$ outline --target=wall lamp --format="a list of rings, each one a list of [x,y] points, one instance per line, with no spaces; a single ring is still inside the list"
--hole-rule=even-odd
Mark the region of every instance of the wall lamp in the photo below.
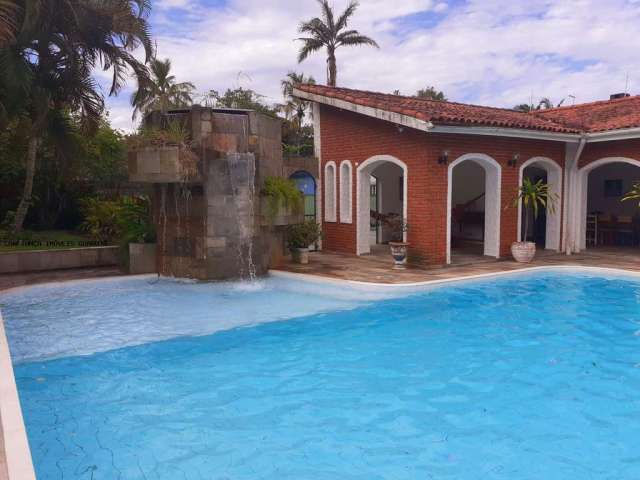
[[[438,164],[442,164],[441,165],[449,163],[448,162],[449,152],[448,150],[443,150],[438,158]]]
[[[517,164],[520,158],[520,155],[516,153],[517,154],[513,154],[512,158],[507,162],[508,166],[512,167],[516,167]]]

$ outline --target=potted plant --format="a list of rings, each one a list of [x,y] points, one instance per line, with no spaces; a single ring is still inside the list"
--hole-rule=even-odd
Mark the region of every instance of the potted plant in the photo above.
[[[408,230],[409,227],[404,218],[399,215],[388,215],[384,221],[384,222],[391,230],[392,239],[389,243],[391,254],[394,260],[394,269],[405,269],[406,267],[409,243],[404,241],[404,235]]]
[[[151,207],[149,198],[145,196],[123,197],[120,202],[119,225],[122,246],[128,254],[128,262],[129,274],[156,273],[156,235],[151,212]]]
[[[314,243],[320,238],[321,234],[319,225],[314,220],[307,220],[301,223],[289,225],[287,229],[287,243],[292,255],[292,259],[294,263],[309,264],[309,246]]]
[[[533,213],[533,218],[537,219],[540,209],[545,207],[549,213],[553,213],[555,209],[555,204],[557,195],[550,191],[549,186],[540,179],[535,183],[528,178],[524,178],[523,183],[518,189],[518,192],[513,205],[516,206],[521,202],[524,214],[524,220],[523,237],[521,241],[512,242],[511,249],[512,255],[515,260],[522,263],[528,263],[532,261],[535,256],[536,250],[536,246],[535,242],[527,241],[530,213]]]

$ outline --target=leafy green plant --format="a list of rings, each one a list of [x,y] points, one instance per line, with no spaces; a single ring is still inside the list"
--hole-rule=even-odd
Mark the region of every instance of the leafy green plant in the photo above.
[[[321,233],[320,226],[313,220],[307,220],[301,223],[288,226],[286,236],[287,240],[287,244],[290,249],[297,248],[307,248],[321,238]]]
[[[304,210],[304,198],[294,181],[280,177],[266,177],[264,183],[262,194],[267,203],[266,213],[271,222],[282,208],[289,209],[295,214],[301,214]]]
[[[149,198],[145,196],[123,197],[117,200],[105,200],[98,198],[87,198],[82,201],[82,210],[85,216],[85,220],[80,227],[85,231],[93,238],[105,242],[117,242],[124,248],[130,243],[153,243],[156,238],[155,229],[152,218]]]
[[[634,183],[631,190],[625,194],[621,201],[626,201],[633,200],[638,202],[638,206],[640,207],[640,181]]]
[[[396,242],[404,242],[404,234],[409,230],[409,226],[405,219],[401,215],[393,214],[394,215],[389,215],[383,220],[383,224],[389,227],[391,231],[392,239],[391,241]]]
[[[119,219],[120,207],[118,202],[113,200],[104,200],[97,198],[87,198],[81,201],[81,210],[85,218],[84,222],[80,226],[81,230],[85,231],[93,238],[102,242],[111,242],[115,240],[119,233]]]
[[[118,225],[121,243],[124,245],[131,243],[154,243],[156,240],[156,233],[151,211],[151,204],[149,198],[145,196],[138,196],[134,197],[123,197],[120,201],[120,210],[118,220]]]
[[[549,185],[545,183],[541,179],[534,183],[530,178],[524,178],[523,183],[519,188],[514,203],[514,207],[518,205],[521,200],[522,207],[526,213],[524,217],[523,242],[528,238],[529,217],[528,212],[532,211],[535,219],[537,219],[541,208],[546,208],[550,214],[555,212],[555,205],[558,197],[555,193],[550,191]]]

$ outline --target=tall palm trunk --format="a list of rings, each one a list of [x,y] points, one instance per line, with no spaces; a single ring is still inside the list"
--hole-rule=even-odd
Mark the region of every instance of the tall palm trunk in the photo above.
[[[337,76],[337,67],[335,53],[334,51],[330,50],[328,54],[327,64],[328,68],[328,85],[334,87],[336,86]]]
[[[28,143],[26,163],[26,172],[25,181],[23,189],[23,194],[19,205],[16,211],[14,223],[14,231],[18,232],[22,231],[24,222],[32,199],[33,183],[35,174],[35,170],[37,149],[40,139],[38,135],[32,134],[29,139]]]

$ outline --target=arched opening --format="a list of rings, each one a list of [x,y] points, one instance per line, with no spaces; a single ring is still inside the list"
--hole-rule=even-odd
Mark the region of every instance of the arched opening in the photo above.
[[[316,220],[316,182],[312,174],[306,171],[295,171],[289,178],[295,182],[303,196],[304,202],[304,213],[305,219],[312,220]]]
[[[352,170],[351,163],[347,160],[343,160],[340,165],[340,223],[348,224],[352,223]]]
[[[371,158],[359,165],[357,171],[357,196],[356,200],[357,220],[357,255],[373,253],[378,245],[385,244],[394,239],[394,235],[399,233],[388,226],[387,221],[394,219],[403,220],[407,218],[407,178],[408,170],[406,165],[394,157],[386,155],[379,155]],[[402,239],[406,242],[406,232],[400,232]]]
[[[532,211],[527,212],[522,206],[521,201],[518,205],[518,241],[524,240],[525,224],[527,228],[527,241],[533,241],[541,248],[558,251],[560,250],[561,235],[561,200],[562,170],[560,166],[551,159],[540,157],[536,157],[527,161],[520,167],[519,178],[519,185],[526,178],[534,182],[541,180],[549,186],[549,191],[554,199],[554,208],[542,208],[536,219]]]
[[[640,213],[637,202],[629,201],[623,203],[622,198],[640,178],[640,161],[621,157],[615,157],[598,160],[584,167],[579,171],[578,193],[577,197],[580,201],[580,212],[578,236],[580,249],[591,248],[637,248],[640,244]]]
[[[467,154],[457,159],[448,166],[447,249],[447,263],[457,263],[484,256],[499,257],[500,245],[500,215],[501,167],[495,160],[485,154]]]
[[[324,178],[324,220],[327,222],[336,222],[337,218],[336,217],[337,206],[336,201],[336,167],[335,162],[329,162],[325,165]]]

